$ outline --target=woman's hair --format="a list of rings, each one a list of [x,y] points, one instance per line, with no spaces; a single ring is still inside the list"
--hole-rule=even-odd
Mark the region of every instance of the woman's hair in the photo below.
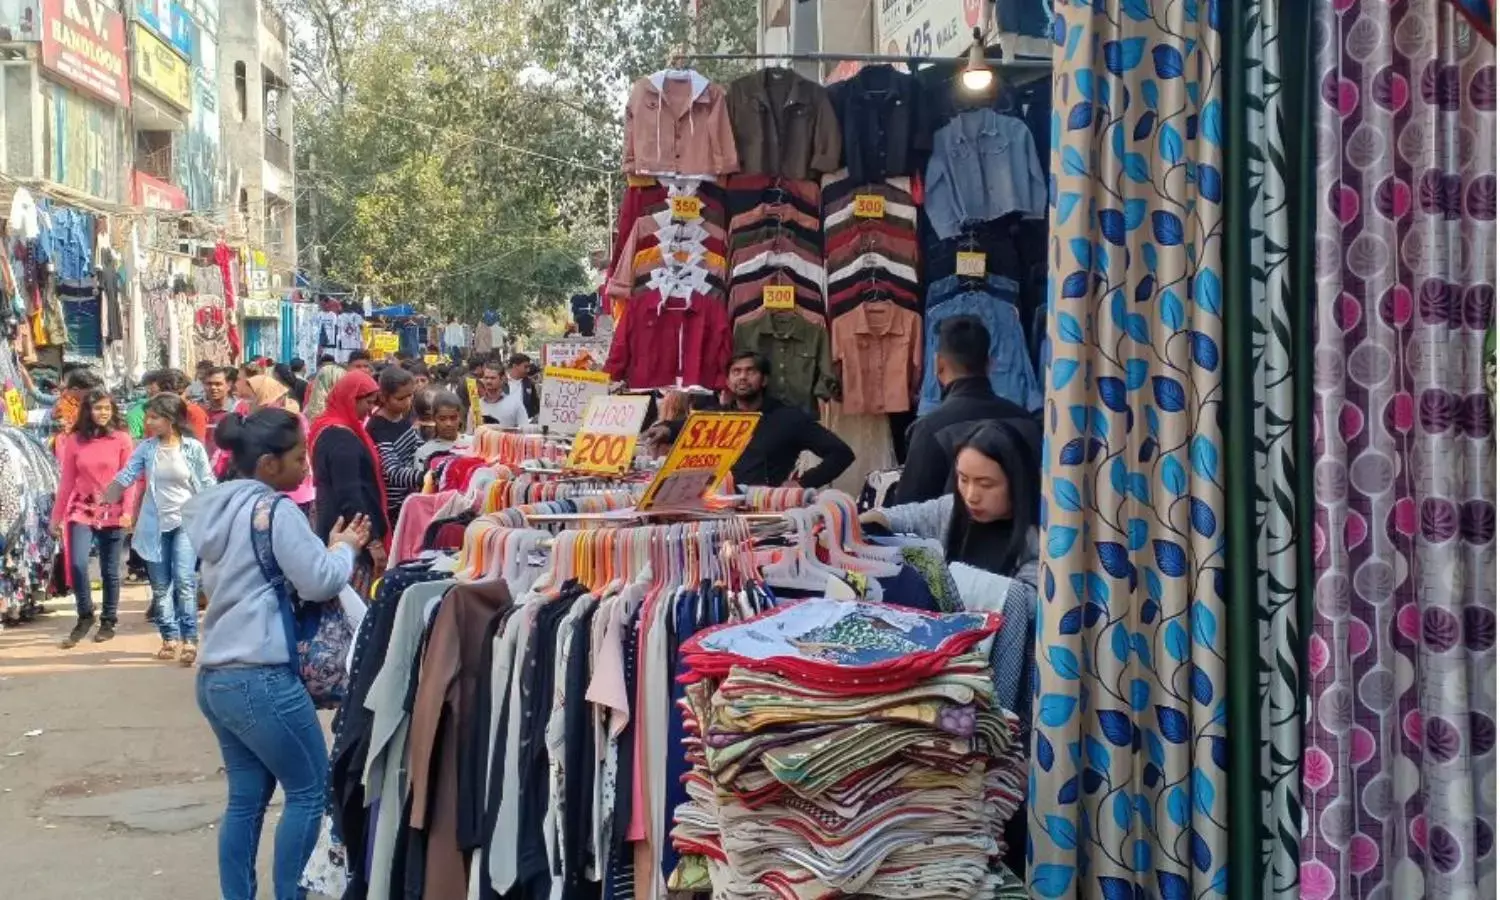
[[[964,449],[972,449],[994,461],[1002,468],[1008,481],[1011,506],[1010,531],[1005,552],[997,570],[1011,571],[1025,559],[1032,531],[1038,524],[1040,509],[1040,479],[1041,475],[1040,430],[1031,419],[981,422],[958,441],[953,453],[954,461]],[[957,515],[963,504],[957,500],[954,508]]]
[[[247,362],[241,365],[238,370],[239,377],[247,378],[263,374],[265,369],[257,363],[253,362]]]
[[[378,383],[381,395],[390,396],[395,395],[404,387],[414,382],[415,378],[412,373],[400,366],[394,365],[388,365],[379,374]]]
[[[230,413],[217,426],[215,437],[217,446],[231,453],[233,472],[242,477],[253,477],[260,457],[267,455],[280,456],[290,451],[304,440],[301,424],[297,416],[285,410],[274,408],[264,408],[244,417]]]
[[[187,415],[187,404],[181,397],[174,393],[163,392],[158,394],[147,402],[145,409],[146,414],[155,416],[168,420],[179,437],[193,434]]]
[[[97,373],[85,367],[81,367],[70,370],[64,374],[62,384],[64,389],[85,392],[101,389],[104,387],[104,381]]]
[[[462,412],[462,404],[458,396],[451,391],[445,390],[431,391],[431,415],[435,416],[441,409],[452,409]]]
[[[289,390],[295,388],[295,377],[292,370],[288,365],[278,363],[273,367],[272,372],[277,381],[288,388]]]
[[[345,375],[347,370],[335,364],[322,366],[316,375],[309,390],[307,405],[303,412],[310,422],[323,414],[329,396],[339,380]]]
[[[101,388],[97,388],[88,392],[82,399],[74,431],[80,441],[86,442],[104,436],[121,429],[123,425],[117,405],[112,396]],[[99,426],[92,417],[92,406],[101,401],[110,402],[112,413],[109,424],[103,427]]]
[[[659,407],[659,419],[665,421],[674,421],[686,418],[691,409],[689,396],[685,391],[671,390],[664,394]]]
[[[430,387],[417,391],[414,395],[412,401],[412,408],[413,414],[418,421],[430,420],[433,414],[433,400],[437,390]]]

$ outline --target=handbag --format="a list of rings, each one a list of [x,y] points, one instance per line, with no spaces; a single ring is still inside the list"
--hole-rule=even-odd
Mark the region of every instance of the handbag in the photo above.
[[[263,575],[276,593],[286,631],[290,667],[307,688],[315,707],[322,709],[336,708],[347,694],[349,676],[346,665],[355,632],[340,602],[303,603],[296,598],[275,558],[272,543],[272,523],[280,495],[273,494],[257,500],[252,512],[252,540],[255,554]]]

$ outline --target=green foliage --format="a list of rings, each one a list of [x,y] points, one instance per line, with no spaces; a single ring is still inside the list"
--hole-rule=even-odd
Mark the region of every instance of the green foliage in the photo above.
[[[625,186],[619,171],[623,103],[631,80],[662,67],[674,47],[753,51],[757,0],[712,0],[694,23],[681,0],[606,0],[582,4],[565,0],[458,0],[440,7],[403,0],[287,0],[285,11],[293,34],[301,240],[304,264],[329,280],[373,295],[382,303],[418,303],[473,320],[481,310],[495,309],[510,328],[523,330],[536,312],[554,309],[572,293],[587,287],[586,256],[608,245],[614,206]],[[734,77],[752,64],[700,62],[695,67],[715,78]]]

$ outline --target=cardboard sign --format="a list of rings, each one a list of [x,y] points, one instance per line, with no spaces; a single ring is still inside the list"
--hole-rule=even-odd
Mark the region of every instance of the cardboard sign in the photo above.
[[[380,358],[399,352],[399,336],[393,333],[381,331],[375,331],[370,338],[370,350],[373,357]]]
[[[749,444],[760,417],[760,413],[728,413],[692,412],[662,467],[647,489],[637,507],[639,511],[663,510],[678,511],[700,510],[706,508],[706,498],[724,478]]]
[[[564,470],[603,475],[622,475],[629,470],[634,459],[635,448],[650,400],[647,396],[616,396],[600,395],[590,400],[579,424],[578,432],[564,466]]]
[[[984,277],[986,273],[986,254],[982,252],[962,251],[957,253],[956,268],[956,274],[965,277]]]
[[[609,377],[606,373],[555,367],[544,368],[538,421],[540,425],[565,434],[573,434],[578,432],[583,413],[592,399],[608,393]]]
[[[854,197],[854,216],[860,218],[883,218],[885,214],[885,199],[883,195],[861,194]]]
[[[541,365],[545,368],[554,367],[595,371],[601,371],[609,353],[610,340],[607,336],[595,338],[578,338],[550,341],[543,344]]]
[[[763,288],[763,303],[766,309],[775,310],[785,310],[792,309],[795,305],[795,287],[791,285],[769,285]]]
[[[469,431],[475,433],[482,422],[482,412],[480,406],[480,397],[477,379],[470,377],[465,379],[469,403],[470,417],[471,421]]]
[[[4,395],[7,417],[12,425],[23,426],[27,425],[27,412],[20,392],[14,386],[5,388]]]
[[[442,362],[442,356],[438,354],[424,354],[422,358],[425,365],[429,367],[435,366]]]
[[[701,218],[702,206],[702,200],[695,196],[677,196],[671,198],[670,202],[672,219],[680,221],[692,221]]]

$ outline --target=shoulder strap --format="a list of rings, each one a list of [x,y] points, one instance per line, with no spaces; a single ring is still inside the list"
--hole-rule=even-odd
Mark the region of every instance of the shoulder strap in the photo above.
[[[274,493],[270,493],[256,500],[252,513],[252,544],[257,561],[267,582],[281,595],[284,585],[284,577],[275,557],[272,539],[272,529],[275,509],[280,496]]]

